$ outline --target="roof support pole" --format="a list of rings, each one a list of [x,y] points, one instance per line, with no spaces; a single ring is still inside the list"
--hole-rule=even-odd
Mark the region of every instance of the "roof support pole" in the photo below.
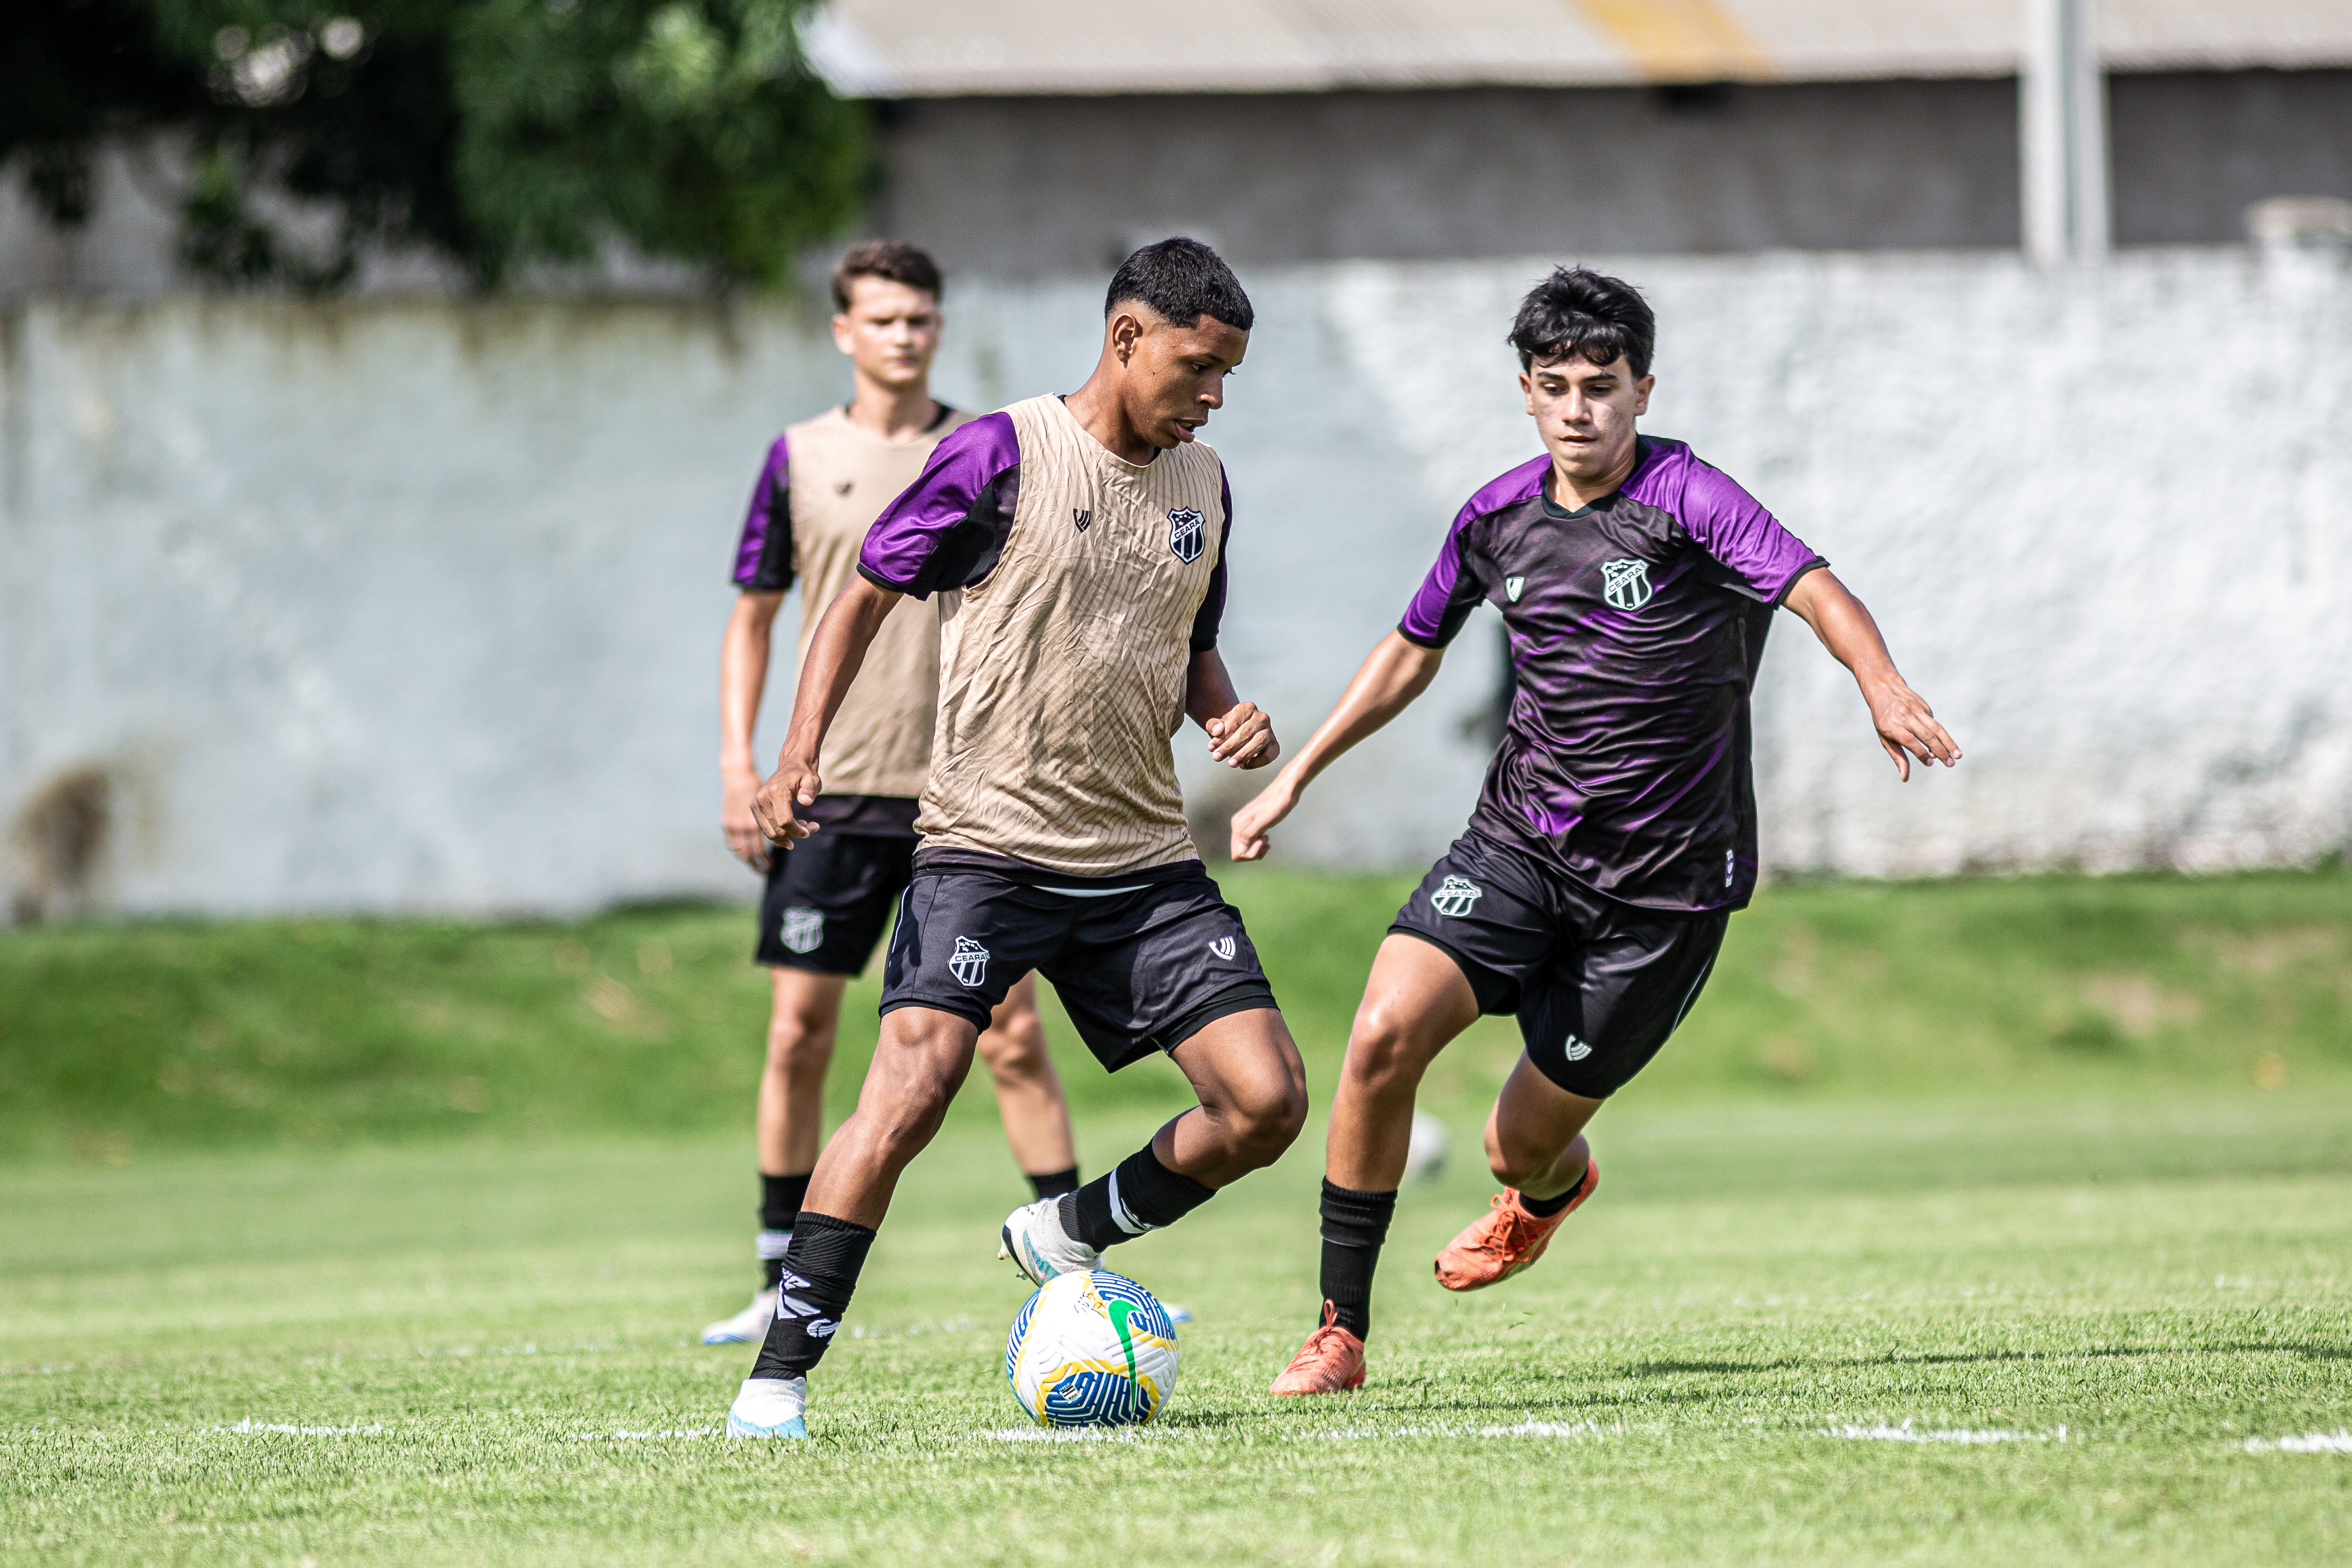
[[[2020,82],[2022,230],[2026,252],[2038,263],[2095,262],[2108,250],[2110,227],[2106,104],[2094,33],[2093,0],[2025,0],[2026,30]]]

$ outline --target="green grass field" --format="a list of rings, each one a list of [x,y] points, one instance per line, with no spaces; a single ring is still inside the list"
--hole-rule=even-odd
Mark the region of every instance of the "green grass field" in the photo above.
[[[568,926],[350,922],[84,927],[0,934],[0,1557],[11,1562],[341,1563],[2336,1563],[2352,1552],[2352,880],[2309,876],[1780,887],[1738,921],[1720,973],[1683,1036],[1595,1128],[1606,1184],[1537,1269],[1486,1294],[1454,1299],[1428,1279],[1428,1257],[1492,1190],[1473,1152],[1485,1097],[1512,1056],[1507,1026],[1483,1026],[1432,1081],[1457,1154],[1440,1180],[1407,1191],[1386,1257],[1369,1388],[1337,1401],[1276,1403],[1263,1394],[1311,1315],[1320,1113],[1287,1160],[1114,1260],[1194,1313],[1173,1405],[1149,1432],[1096,1442],[1035,1441],[1001,1380],[1002,1332],[1025,1291],[992,1254],[994,1224],[1024,1192],[975,1093],[906,1182],[845,1334],[815,1379],[811,1443],[731,1446],[715,1434],[749,1354],[689,1342],[750,1288],[747,1100],[763,1002],[738,910],[634,910]],[[1393,879],[1233,877],[1308,1055],[1319,1105]],[[1132,1148],[1180,1089],[1165,1069],[1108,1079],[1066,1054],[1090,1171]]]

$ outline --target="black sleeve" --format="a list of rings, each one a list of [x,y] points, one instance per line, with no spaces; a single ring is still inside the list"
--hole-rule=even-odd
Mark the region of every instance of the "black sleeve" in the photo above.
[[[1192,627],[1190,647],[1193,654],[1215,648],[1227,597],[1228,559],[1233,516],[1229,478],[1223,482],[1223,500],[1224,516],[1217,561]]]

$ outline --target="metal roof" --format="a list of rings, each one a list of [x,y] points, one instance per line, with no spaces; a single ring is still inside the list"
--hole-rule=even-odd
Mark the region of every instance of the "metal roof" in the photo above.
[[[805,29],[812,58],[838,91],[862,97],[1308,91],[1340,89],[2006,76],[2016,70],[2027,0],[1193,0],[1168,8],[1087,0],[830,0]],[[2119,70],[2352,65],[2352,0],[2103,0],[2096,26],[2103,61]]]

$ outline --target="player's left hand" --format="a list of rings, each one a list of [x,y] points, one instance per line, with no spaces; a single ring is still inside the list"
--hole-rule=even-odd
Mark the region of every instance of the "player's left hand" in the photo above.
[[[1210,739],[1210,755],[1234,768],[1256,769],[1274,762],[1279,753],[1279,746],[1271,728],[1270,719],[1252,703],[1242,700],[1221,717],[1210,719],[1205,727]]]
[[[1956,742],[1934,716],[1928,703],[1897,679],[1868,695],[1873,721],[1883,746],[1898,769],[1899,780],[1907,783],[1914,756],[1923,766],[1940,762],[1948,767],[1956,765],[1962,754]]]

